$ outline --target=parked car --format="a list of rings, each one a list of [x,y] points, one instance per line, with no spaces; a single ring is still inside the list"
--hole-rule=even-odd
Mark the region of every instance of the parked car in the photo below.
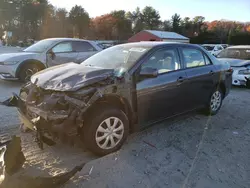
[[[224,49],[228,48],[230,46],[227,44],[221,44]]]
[[[248,83],[247,85],[247,80],[250,79],[250,45],[248,46],[235,46],[229,47],[221,52],[219,53],[217,57],[220,61],[229,63],[233,69],[234,70],[233,75],[232,84],[240,86],[241,85],[246,86],[250,88],[250,86]]]
[[[95,42],[91,41],[77,39],[67,38],[52,38],[39,41],[21,52],[8,54],[0,54],[0,78],[6,80],[20,80],[24,82],[29,81],[31,76],[35,73],[39,71],[52,66],[64,64],[70,62],[80,63],[89,57],[102,50]]]
[[[67,139],[69,143],[79,134],[88,148],[93,152],[100,155],[104,155],[118,150],[127,138],[128,134],[152,123],[193,110],[204,108],[211,115],[215,115],[221,107],[223,99],[227,96],[231,88],[232,74],[229,64],[222,63],[203,49],[197,45],[178,43],[152,42],[140,42],[138,43],[130,43],[114,46],[100,52],[89,58],[80,64],[70,63],[55,67],[49,68],[33,75],[30,82],[21,88],[19,96],[11,99],[18,100],[18,109],[22,120],[26,126],[37,132],[39,143],[45,142],[43,138],[47,136],[45,141],[51,137]],[[10,98],[6,103],[13,103]]]
[[[215,56],[216,56],[224,49],[222,45],[212,44],[203,44],[202,47],[204,48],[210,53]]]

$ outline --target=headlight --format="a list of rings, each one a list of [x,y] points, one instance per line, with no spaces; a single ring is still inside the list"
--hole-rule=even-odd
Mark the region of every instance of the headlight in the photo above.
[[[250,69],[246,69],[244,70],[240,70],[239,69],[238,74],[244,75],[246,75],[250,74]]]
[[[18,63],[20,61],[7,61],[5,62],[1,62],[0,64],[3,65],[14,65]]]

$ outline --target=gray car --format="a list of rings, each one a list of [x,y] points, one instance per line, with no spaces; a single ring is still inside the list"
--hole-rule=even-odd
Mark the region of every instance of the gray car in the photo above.
[[[102,50],[102,49],[96,42],[92,41],[78,39],[66,38],[53,38],[40,41],[20,52],[15,53],[1,54],[0,57],[0,78],[4,80],[20,80],[24,82],[29,81],[31,76],[35,73],[46,68],[67,63],[70,62],[79,63],[85,60],[89,57]]]

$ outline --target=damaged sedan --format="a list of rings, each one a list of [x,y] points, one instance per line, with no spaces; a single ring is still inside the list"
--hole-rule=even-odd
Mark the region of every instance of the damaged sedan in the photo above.
[[[220,109],[223,100],[229,93],[232,81],[232,70],[229,65],[221,62],[197,45],[159,42],[138,42],[119,45],[109,48],[91,57],[80,64],[70,63],[50,68],[33,75],[30,82],[22,87],[19,94],[2,103],[8,106],[17,106],[23,124],[36,132],[38,145],[42,148],[44,143],[51,145],[55,144],[58,140],[69,143],[73,143],[75,138],[80,137],[89,150],[99,155],[105,155],[118,150],[127,138],[128,134],[158,121],[193,110],[203,108],[211,115],[215,115]]]

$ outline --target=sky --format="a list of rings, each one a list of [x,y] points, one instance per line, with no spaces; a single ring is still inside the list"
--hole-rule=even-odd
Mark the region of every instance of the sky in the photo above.
[[[219,20],[224,19],[229,20],[246,22],[250,22],[250,0],[63,0],[48,0],[56,7],[61,8],[65,8],[69,11],[75,4],[80,5],[89,13],[90,17],[94,17],[102,15],[110,12],[113,10],[118,10],[133,11],[137,7],[143,8],[146,6],[151,6],[158,10],[161,16],[161,20],[166,20],[170,19],[173,14],[176,13],[180,14],[181,17],[188,17],[192,18],[195,16],[204,16],[207,21]]]

